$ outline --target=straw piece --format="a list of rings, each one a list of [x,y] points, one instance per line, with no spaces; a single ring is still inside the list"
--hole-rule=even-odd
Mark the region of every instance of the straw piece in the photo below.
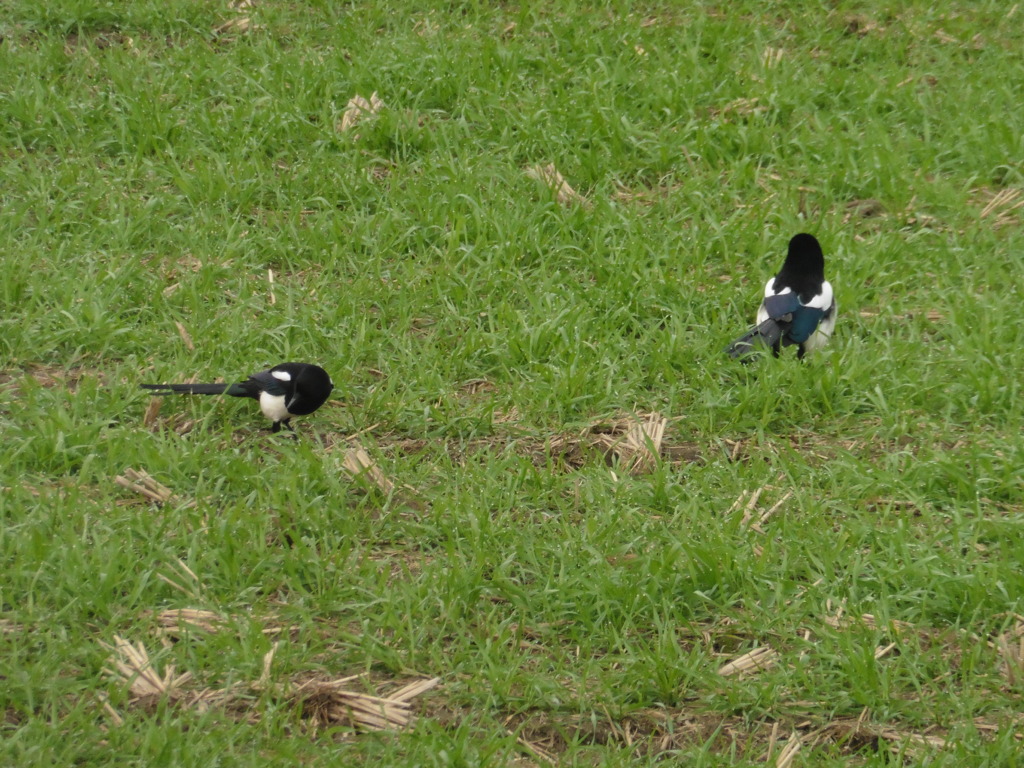
[[[199,600],[202,586],[197,575],[179,558],[176,562],[176,566],[171,564],[170,569],[175,577],[181,580],[181,583],[159,571],[155,575],[170,586],[195,600]],[[189,582],[193,583],[190,587],[185,585]]]
[[[1008,683],[1012,686],[1016,686],[1024,677],[1024,621],[1017,623],[1013,629],[997,636],[994,641],[989,643],[990,646],[996,648],[1003,662],[1002,672]]]
[[[317,728],[334,724],[348,723],[363,731],[382,730],[399,730],[408,726],[412,721],[409,699],[433,687],[440,681],[436,678],[407,685],[398,691],[401,697],[382,697],[346,690],[341,687],[354,677],[346,677],[334,681],[312,680],[301,685],[292,692],[291,699],[302,707],[303,716]]]
[[[362,731],[399,730],[410,725],[413,720],[411,700],[438,685],[440,678],[418,680],[401,687],[390,696],[380,696],[349,690],[345,686],[363,675],[353,675],[332,680],[310,679],[292,687],[271,685],[271,670],[277,643],[263,656],[262,671],[259,679],[250,683],[240,683],[221,689],[186,690],[185,686],[193,679],[190,673],[177,674],[173,665],[168,665],[163,674],[155,667],[142,643],[132,644],[115,634],[113,646],[102,644],[112,652],[107,672],[127,685],[134,704],[157,697],[167,698],[178,704],[188,705],[204,711],[214,706],[225,708],[252,722],[259,721],[260,714],[250,709],[254,692],[266,692],[284,698],[301,709],[302,717],[310,723],[314,730],[331,725],[348,725]],[[104,698],[105,709],[116,724],[124,721]]]
[[[769,669],[777,663],[780,654],[769,646],[762,646],[738,657],[732,661],[724,665],[717,671],[720,676],[730,676],[736,674],[746,675],[751,674]]]
[[[262,661],[262,670],[259,679],[253,684],[253,688],[260,690],[265,690],[269,688],[270,684],[271,668],[275,654],[279,646],[279,642],[275,642],[269,651],[264,654]]]
[[[143,418],[143,427],[150,428],[156,423],[164,398],[158,397],[152,397],[145,411]]]
[[[651,471],[655,468],[660,452],[668,419],[657,413],[651,413],[645,418],[637,416],[628,417],[625,431],[598,435],[595,443],[606,451],[615,455],[630,475],[640,475]]]
[[[789,738],[778,756],[775,763],[776,768],[787,768],[791,765],[802,746],[802,741],[798,733],[794,731]]]
[[[386,106],[375,90],[369,100],[358,94],[351,98],[348,102],[337,127],[338,132],[346,132],[352,128],[365,117],[376,114]]]
[[[784,49],[771,47],[770,46],[765,48],[762,54],[762,65],[767,69],[772,69],[778,66],[785,54]]]
[[[434,677],[413,682],[392,693],[389,698],[400,701],[407,701],[433,688],[439,684],[442,678]]]
[[[913,630],[913,625],[907,622],[896,620],[890,620],[884,627],[879,624],[875,616],[871,614],[862,614],[859,618],[860,622],[865,626],[869,628],[885,628],[893,630],[895,634],[900,635],[908,631]],[[829,625],[837,629],[845,629],[855,623],[856,619],[846,618],[839,615],[834,617],[830,616],[825,617],[824,622]]]
[[[211,633],[217,632],[227,622],[222,616],[212,611],[199,609],[184,608],[167,610],[154,614],[163,634],[179,639],[196,631]],[[166,583],[171,583],[169,579],[164,579]]]
[[[1011,224],[1020,218],[1013,214],[1024,206],[1024,199],[1021,199],[1021,190],[1017,188],[1004,188],[992,195],[980,214],[980,218],[985,219],[995,214],[992,223],[993,227],[999,227]]]
[[[550,765],[558,765],[558,758],[553,754],[531,742],[521,735],[515,733],[511,730],[506,728],[506,732],[511,736],[515,737],[516,743],[523,747],[527,752],[541,761]]]
[[[181,338],[186,347],[190,351],[194,351],[195,347],[190,335],[183,324],[179,321],[175,321],[175,325]]]
[[[365,478],[387,495],[391,494],[395,488],[395,484],[382,471],[361,445],[355,445],[346,450],[342,463],[343,468],[354,478]]]
[[[126,468],[123,475],[114,478],[116,484],[141,495],[157,503],[164,504],[172,500],[178,501],[172,491],[155,480],[144,470],[136,470],[132,468]]]
[[[574,203],[586,203],[585,198],[569,185],[554,164],[529,166],[525,171],[526,175],[539,181],[547,186],[554,192],[559,203],[566,205]]]
[[[231,19],[213,28],[212,32],[216,35],[223,35],[231,33],[244,33],[258,28],[247,15],[233,19]]]
[[[181,687],[192,679],[192,675],[186,672],[180,675],[175,674],[174,665],[168,665],[163,675],[159,673],[152,663],[142,642],[133,645],[123,638],[114,635],[115,646],[102,644],[114,653],[109,660],[115,669],[106,671],[111,675],[121,678],[128,686],[130,692],[135,699],[157,696],[174,696],[179,694]]]

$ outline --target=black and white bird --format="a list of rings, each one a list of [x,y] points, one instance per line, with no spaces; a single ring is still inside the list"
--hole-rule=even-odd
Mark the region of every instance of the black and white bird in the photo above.
[[[244,381],[236,383],[184,384],[141,384],[142,389],[154,390],[161,394],[171,393],[213,395],[225,394],[236,397],[246,397],[258,400],[263,414],[274,423],[270,431],[277,433],[283,426],[294,432],[289,421],[294,417],[311,414],[324,404],[334,387],[332,380],[324,369],[314,364],[286,362],[252,375]]]
[[[743,359],[754,352],[759,344],[765,346],[778,356],[782,347],[797,346],[797,357],[802,359],[807,353],[821,348],[828,342],[835,325],[837,308],[832,286],[824,277],[824,258],[820,244],[813,235],[802,233],[794,236],[789,242],[787,256],[779,273],[767,281],[763,300],[756,315],[756,326],[731,344],[726,351],[730,357]]]

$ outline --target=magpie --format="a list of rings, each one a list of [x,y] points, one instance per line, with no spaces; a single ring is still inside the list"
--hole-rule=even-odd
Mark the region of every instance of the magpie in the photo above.
[[[277,433],[283,426],[294,433],[290,421],[293,417],[311,414],[327,400],[334,386],[327,372],[322,368],[314,364],[286,362],[252,375],[244,381],[238,383],[180,384],[141,384],[142,389],[154,390],[163,395],[174,393],[210,395],[225,394],[236,397],[246,397],[258,400],[263,414],[274,423],[270,431]]]
[[[835,326],[837,308],[832,287],[824,276],[824,258],[820,244],[814,236],[800,232],[789,241],[787,256],[779,273],[767,281],[763,300],[756,315],[756,326],[731,344],[726,351],[729,356],[747,362],[759,342],[770,349],[777,358],[782,347],[797,345],[797,358],[802,359],[807,353],[823,347],[828,341]]]

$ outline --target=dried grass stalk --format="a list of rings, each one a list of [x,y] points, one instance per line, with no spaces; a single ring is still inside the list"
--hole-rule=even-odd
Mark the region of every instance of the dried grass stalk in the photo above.
[[[873,629],[880,628],[885,628],[893,630],[897,636],[902,634],[907,631],[913,630],[913,625],[909,623],[897,620],[891,620],[883,627],[872,614],[864,614],[859,617],[860,622],[865,626]],[[825,623],[837,629],[847,629],[857,620],[839,616],[828,616],[824,619]]]
[[[780,725],[779,721],[775,721],[772,726],[766,753],[758,762],[768,762],[774,752],[778,740],[778,736]]]
[[[1003,188],[993,195],[980,213],[980,218],[985,219],[995,214],[992,223],[994,227],[1006,226],[1015,222],[1020,216],[1014,213],[1024,206],[1024,199],[1020,199],[1022,190],[1014,188]]]
[[[758,525],[762,525],[778,511],[783,505],[787,501],[791,498],[793,494],[792,491],[787,491],[787,493],[767,511],[761,515],[758,521]]]
[[[981,218],[986,218],[999,208],[1009,205],[1019,198],[1021,193],[1019,189],[1005,188],[996,193],[987,204],[980,214]],[[1011,206],[1011,211],[1024,206],[1024,199]]]
[[[729,676],[737,674],[744,675],[751,674],[769,669],[777,663],[779,656],[778,652],[768,646],[762,646],[747,653],[722,666],[717,673],[722,676]]]
[[[109,660],[115,669],[106,669],[109,674],[120,678],[128,685],[131,695],[136,699],[167,696],[171,697],[180,696],[183,685],[190,681],[192,677],[191,673],[175,674],[174,665],[169,665],[162,676],[153,665],[142,642],[133,645],[119,636],[114,635],[115,646],[103,645],[113,652]]]
[[[770,46],[765,48],[762,54],[762,64],[767,69],[775,68],[781,61],[785,54],[784,49],[771,47]]]
[[[891,728],[880,728],[871,726],[868,722],[869,712],[866,707],[856,719],[845,718],[833,721],[804,739],[805,743],[813,737],[826,737],[834,742],[847,743],[856,738],[860,743],[869,740],[884,743],[890,753],[916,759],[922,752],[945,748],[949,744],[945,738],[924,733],[919,733]],[[980,724],[978,729],[984,729]]]
[[[944,749],[948,745],[948,741],[941,737],[925,734],[921,734],[891,729],[885,729],[878,732],[879,738],[899,744],[907,745],[907,748],[894,747],[891,751],[897,754],[904,753],[911,757],[915,756],[913,748]]]
[[[369,100],[358,94],[351,98],[347,104],[337,128],[338,132],[345,132],[351,129],[365,116],[376,114],[385,106],[375,90]]]
[[[389,699],[400,701],[408,701],[437,686],[440,682],[440,678],[435,678],[437,677],[415,681],[405,686],[390,694]]]
[[[794,731],[783,747],[776,760],[775,764],[776,768],[788,768],[793,762],[802,745],[802,741],[798,733]]]
[[[170,609],[154,614],[162,633],[180,640],[185,635],[199,631],[210,633],[216,632],[226,624],[226,619],[213,611],[198,609]]]
[[[556,435],[546,440],[543,447],[537,447],[536,452],[547,456],[558,455],[575,464],[583,464],[588,449],[598,449],[607,459],[616,461],[631,474],[636,475],[651,471],[656,465],[662,451],[665,429],[669,420],[656,413],[652,413],[645,416],[632,415],[610,421],[602,420],[592,424],[576,435]]]
[[[189,433],[195,426],[198,422],[192,419],[184,419],[174,427],[174,430],[177,434],[182,435]]]
[[[170,566],[171,571],[182,582],[182,584],[161,572],[157,572],[156,576],[170,586],[193,599],[199,600],[202,587],[197,575],[179,558],[177,561],[177,568],[173,565]],[[193,586],[185,586],[186,582],[191,582]]]
[[[494,424],[513,424],[521,420],[521,414],[516,406],[512,406],[508,411],[497,409],[493,411],[492,420]]]
[[[528,176],[542,182],[554,192],[559,203],[566,205],[574,203],[586,203],[585,199],[569,185],[553,164],[541,165],[528,167],[525,172]]]
[[[638,475],[652,471],[656,465],[660,452],[668,419],[657,413],[652,413],[644,417],[632,416],[614,425],[611,432],[598,434],[594,443],[607,453],[611,452],[631,475]]]
[[[259,689],[266,689],[270,684],[270,674],[274,656],[279,645],[276,641],[271,648],[264,656],[261,674],[259,680],[255,683],[255,687]]]
[[[655,468],[660,452],[668,419],[657,413],[650,413],[645,422],[638,421],[632,425],[627,432],[624,445],[619,448],[620,459],[624,460],[628,465],[630,474],[639,474],[651,471]],[[626,453],[632,454],[628,459]]]
[[[216,35],[222,35],[247,32],[257,28],[249,16],[242,16],[237,18],[231,19],[213,28],[212,32]]]
[[[23,626],[16,623],[10,620],[4,619],[0,619],[0,634],[6,634],[21,633],[25,631]]]
[[[896,648],[897,644],[895,642],[884,646],[880,646],[875,649],[874,656],[876,660],[883,658],[891,653]]]
[[[108,696],[104,693],[100,692],[98,696],[102,704],[104,710],[108,715],[116,726],[121,726],[125,722],[123,718],[112,706],[109,702]]]
[[[1010,686],[1017,686],[1024,678],[1024,622],[1018,622],[1013,630],[996,636],[994,643],[989,643],[997,648],[1003,662],[1003,674]]]
[[[387,477],[361,445],[355,445],[346,450],[342,463],[343,468],[354,478],[358,479],[365,478],[387,495],[391,494],[395,488],[395,483]]]
[[[755,508],[760,496],[764,488],[759,488],[752,493],[745,490],[741,492],[740,496],[736,499],[724,515],[727,517],[742,507],[744,510],[744,515],[741,521],[741,525],[745,527],[751,518],[753,509]]]
[[[145,411],[143,418],[143,426],[147,428],[152,428],[156,423],[164,398],[160,397],[152,397]]]
[[[229,618],[212,611],[202,609],[182,608],[149,613],[156,619],[161,635],[178,640],[184,639],[187,635],[199,632],[214,633],[224,630],[229,624]],[[272,636],[295,631],[297,627],[273,623],[261,630],[264,635]],[[189,591],[164,576],[160,576],[165,582],[184,592]]]
[[[175,325],[182,340],[186,348],[190,351],[194,351],[195,347],[191,337],[183,324],[179,321],[175,321]]]
[[[535,758],[549,765],[558,765],[558,758],[552,753],[529,741],[521,735],[517,735],[513,731],[506,729],[507,734],[515,737],[516,742]]]
[[[170,664],[162,674],[155,668],[141,642],[134,645],[115,634],[115,646],[102,645],[112,651],[108,673],[128,685],[133,703],[156,698],[167,698],[178,704],[197,708],[204,711],[214,706],[221,707],[255,723],[259,715],[251,710],[252,692],[270,691],[282,696],[301,708],[303,717],[316,729],[332,725],[347,725],[363,731],[402,729],[412,723],[411,700],[438,685],[441,678],[417,680],[398,689],[391,696],[379,696],[348,690],[344,686],[361,676],[357,675],[332,680],[310,679],[290,689],[271,687],[270,672],[277,644],[264,656],[262,672],[259,679],[251,683],[241,683],[221,689],[185,690],[184,686],[193,679],[190,673],[176,674],[174,666]],[[111,708],[104,697],[104,704],[115,723],[124,722],[119,714]],[[201,617],[209,622],[208,612],[195,612],[205,614]]]
[[[844,215],[843,222],[848,223],[853,220],[858,219],[865,219],[886,217],[887,216],[884,204],[877,200],[872,198],[850,200],[845,206],[846,213]]]
[[[176,499],[172,491],[155,480],[143,470],[136,470],[132,468],[126,468],[123,475],[115,477],[115,482],[120,486],[146,497],[152,501],[163,504]]]
[[[766,112],[768,108],[759,104],[759,99],[755,97],[751,99],[747,98],[739,98],[732,101],[719,108],[715,108],[711,110],[712,114],[723,118],[727,118],[731,115],[735,115],[745,117],[756,114]]]
[[[356,480],[372,485],[389,497],[396,495],[398,500],[407,507],[413,510],[420,511],[425,509],[426,505],[415,489],[407,485],[398,486],[388,477],[384,473],[361,445],[356,442],[354,437],[350,437],[344,444],[348,446],[342,459],[342,468]]]
[[[304,717],[310,720],[315,728],[346,723],[365,731],[382,730],[400,730],[412,722],[410,699],[434,687],[440,682],[440,678],[418,681],[399,690],[400,696],[382,697],[346,690],[342,687],[354,678],[346,677],[334,681],[310,680],[294,689],[290,698],[301,707]]]

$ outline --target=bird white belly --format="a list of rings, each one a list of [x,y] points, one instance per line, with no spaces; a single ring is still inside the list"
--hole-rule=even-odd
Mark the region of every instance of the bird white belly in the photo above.
[[[286,400],[285,395],[272,395],[264,391],[260,393],[259,403],[263,414],[270,420],[276,423],[292,416],[288,411],[285,404]]]

